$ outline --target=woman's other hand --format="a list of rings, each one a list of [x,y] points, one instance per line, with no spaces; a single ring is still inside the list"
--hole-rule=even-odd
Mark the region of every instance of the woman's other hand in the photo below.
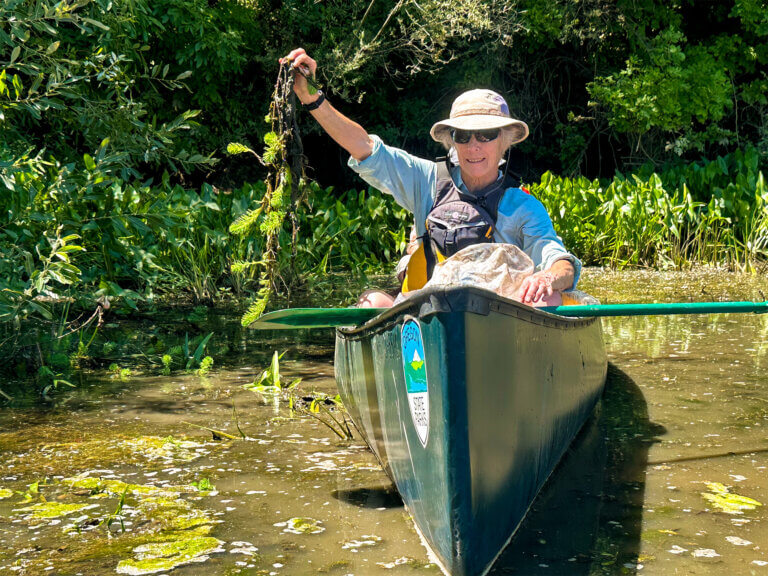
[[[522,283],[519,290],[518,295],[522,303],[529,305],[541,304],[542,301],[551,298],[555,292],[553,287],[554,275],[547,271],[539,271],[525,278]]]
[[[562,304],[562,291],[573,289],[575,270],[570,261],[562,259],[554,262],[550,268],[535,273],[524,279],[518,293],[519,301],[530,306],[557,306]]]

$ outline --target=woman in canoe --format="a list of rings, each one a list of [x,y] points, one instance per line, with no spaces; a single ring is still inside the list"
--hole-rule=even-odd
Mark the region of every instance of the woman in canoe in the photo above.
[[[421,159],[402,150],[385,145],[378,136],[371,135],[361,126],[336,110],[321,92],[310,93],[304,73],[295,73],[294,91],[304,107],[331,137],[351,155],[348,165],[370,185],[393,196],[396,201],[414,214],[418,236],[424,239],[423,250],[412,254],[403,290],[418,288],[425,282],[435,264],[468,245],[484,242],[496,242],[516,245],[530,257],[537,270],[523,280],[518,293],[520,302],[535,306],[560,305],[562,291],[573,289],[578,281],[581,263],[565,249],[555,232],[550,218],[542,204],[520,188],[518,184],[498,168],[508,148],[529,136],[525,122],[512,118],[503,96],[489,90],[472,90],[459,95],[453,103],[449,118],[433,125],[430,132],[432,138],[446,147],[454,161],[453,165]],[[315,75],[317,64],[301,47],[283,58],[310,77]],[[361,296],[359,306],[390,307],[395,299],[385,292],[370,289]]]

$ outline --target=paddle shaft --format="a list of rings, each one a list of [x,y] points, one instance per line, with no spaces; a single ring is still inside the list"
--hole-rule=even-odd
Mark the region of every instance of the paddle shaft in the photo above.
[[[657,303],[645,304],[611,304],[546,307],[540,309],[556,315],[572,317],[593,317],[692,314],[725,313],[768,313],[768,302],[742,302]],[[340,326],[354,326],[365,322],[385,311],[388,308],[298,308],[275,311],[264,315],[249,327],[256,329],[280,329],[325,328]]]
[[[623,316],[658,315],[691,314],[726,313],[768,313],[768,302],[747,302],[711,302],[677,303],[625,304],[578,305],[570,306],[546,307],[541,309],[561,316],[584,317]]]

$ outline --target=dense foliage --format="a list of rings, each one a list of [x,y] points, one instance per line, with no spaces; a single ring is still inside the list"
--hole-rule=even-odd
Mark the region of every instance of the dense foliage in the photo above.
[[[263,262],[267,240],[257,214],[250,234],[230,234],[230,224],[255,213],[270,188],[263,167],[247,155],[224,155],[227,143],[240,141],[260,153],[273,128],[265,121],[279,56],[300,44],[320,61],[320,80],[333,103],[389,142],[429,158],[440,151],[426,134],[431,123],[444,117],[455,94],[470,87],[487,86],[504,92],[516,114],[530,124],[532,137],[513,152],[513,165],[547,206],[565,243],[590,264],[679,266],[698,261],[718,261],[745,268],[766,257],[766,192],[763,174],[768,147],[768,9],[765,0],[676,1],[446,0],[329,3],[310,0],[131,0],[5,0],[0,7],[0,354],[18,364],[41,369],[45,387],[63,381],[64,367],[87,356],[102,313],[133,309],[160,294],[187,295],[201,303],[227,295],[253,295],[260,287],[256,263]],[[323,185],[302,179],[298,220],[275,227],[277,246],[290,249],[291,276],[285,275],[284,291],[327,290],[325,280],[335,271],[369,274],[391,269],[408,233],[410,216],[374,191],[355,191],[343,157],[307,118],[300,120],[311,176]],[[285,273],[288,252],[278,250],[277,261]]]
[[[564,243],[586,263],[617,266],[682,267],[692,263],[726,263],[737,269],[751,270],[755,262],[768,260],[768,186],[758,166],[759,154],[750,148],[746,153],[739,152],[710,161],[688,165],[657,173],[648,165],[628,177],[619,175],[611,181],[590,180],[584,177],[568,179],[545,172],[540,182],[531,186],[531,192],[545,204]]]

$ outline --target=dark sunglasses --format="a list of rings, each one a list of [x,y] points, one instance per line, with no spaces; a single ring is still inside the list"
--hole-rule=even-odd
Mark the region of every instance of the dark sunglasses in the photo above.
[[[469,131],[467,130],[453,129],[449,132],[454,143],[463,144],[468,143],[473,135],[474,135],[477,142],[484,143],[495,140],[500,135],[500,129],[474,130]]]

